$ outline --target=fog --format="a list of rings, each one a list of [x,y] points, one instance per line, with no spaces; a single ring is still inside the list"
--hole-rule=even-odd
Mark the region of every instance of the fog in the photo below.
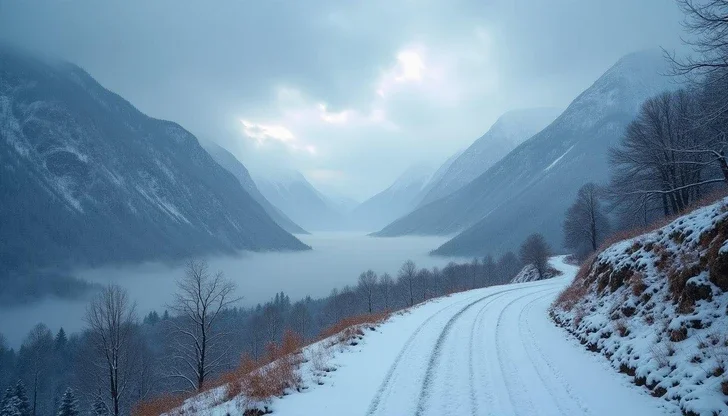
[[[300,239],[314,248],[310,251],[279,253],[243,253],[238,256],[211,257],[207,259],[212,271],[221,270],[238,285],[238,294],[244,298],[239,305],[248,306],[269,300],[278,292],[283,291],[294,301],[306,296],[319,297],[328,295],[332,289],[356,284],[359,273],[371,268],[378,273],[388,272],[394,276],[404,260],[411,259],[420,267],[444,266],[449,261],[465,260],[430,256],[428,252],[446,241],[448,237],[419,237],[375,238],[353,233],[320,233],[313,235],[300,235]],[[175,287],[175,279],[184,273],[182,265],[171,267],[158,262],[125,267],[110,267],[78,271],[75,276],[88,281],[103,284],[116,283],[126,288],[137,303],[138,312],[141,317],[154,309],[161,313],[172,298]],[[30,329],[41,321],[55,331],[62,327],[68,331],[74,332],[84,328],[83,316],[86,302],[55,299],[46,299],[36,303],[0,310],[0,333],[6,336],[10,346],[17,347]]]

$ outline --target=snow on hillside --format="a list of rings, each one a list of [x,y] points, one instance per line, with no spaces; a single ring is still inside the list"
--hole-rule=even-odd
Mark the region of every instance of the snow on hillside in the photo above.
[[[511,283],[522,283],[531,282],[548,279],[559,276],[562,273],[558,270],[550,267],[543,278],[539,276],[537,269],[531,264],[527,264],[529,265],[524,266],[520,272],[511,280]]]
[[[363,326],[360,333],[342,343],[330,338],[303,349],[297,389],[289,388],[286,394],[263,403],[252,403],[240,394],[229,398],[224,386],[186,401],[183,406],[169,414],[200,414],[218,416],[241,414],[250,405],[280,415],[453,415],[476,414],[512,415],[599,415],[642,416],[679,414],[675,406],[651,397],[643,391],[625,382],[624,377],[613,372],[602,357],[589,353],[550,321],[547,311],[557,293],[569,284],[576,273],[576,267],[564,263],[563,258],[554,258],[551,263],[564,276],[543,281],[478,289],[432,300],[393,316],[379,326]]]
[[[482,174],[490,167],[496,163],[517,146],[537,133],[557,118],[562,110],[551,108],[533,108],[509,111],[498,118],[486,133],[474,142],[454,160],[450,164],[445,172],[434,181],[422,198],[420,206],[429,203],[446,196],[458,190]]]
[[[605,355],[616,369],[632,377],[635,384],[645,387],[652,395],[678,404],[686,415],[728,415],[728,282],[728,198],[692,212],[655,231],[611,245],[581,271],[571,286],[559,297],[552,310],[553,317],[591,350]]]

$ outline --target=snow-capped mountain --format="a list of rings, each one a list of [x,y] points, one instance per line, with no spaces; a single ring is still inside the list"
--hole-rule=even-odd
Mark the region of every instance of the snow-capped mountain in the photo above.
[[[260,192],[245,166],[232,154],[222,147],[213,142],[205,140],[200,140],[200,143],[220,166],[226,169],[236,177],[245,191],[259,203],[270,217],[280,226],[289,233],[296,234],[308,234],[305,230],[296,224],[277,208],[270,203]]]
[[[370,231],[379,229],[392,221],[409,212],[417,205],[425,187],[429,184],[433,174],[432,167],[424,165],[415,165],[406,170],[403,174],[399,176],[391,186],[360,204],[351,214],[351,223],[354,228]]]
[[[504,114],[494,123],[488,131],[452,161],[442,177],[432,183],[427,193],[420,202],[420,207],[450,194],[466,185],[479,176],[524,141],[528,139],[548,125],[560,114],[561,110],[553,108],[534,108],[509,111]]]
[[[380,231],[377,235],[388,236],[411,234],[446,234],[463,231],[436,250],[436,254],[480,255],[486,253],[497,253],[516,248],[527,235],[536,232],[542,232],[553,246],[560,247],[562,242],[561,227],[564,214],[579,188],[586,182],[605,182],[608,178],[608,149],[619,141],[626,126],[632,119],[645,99],[665,90],[675,87],[674,79],[661,75],[668,69],[660,51],[645,51],[628,55],[622,58],[590,87],[575,99],[553,123],[519,146],[477,178],[453,194],[423,206]]]
[[[314,187],[300,172],[293,170],[280,170],[269,173],[265,176],[254,174],[253,178],[262,195],[271,203],[297,224],[309,231],[328,231],[340,229],[344,223],[344,218],[342,214],[331,201]]]
[[[0,266],[10,270],[173,258],[217,252],[231,252],[242,249],[259,250],[307,249],[305,245],[277,225],[231,174],[217,164],[191,134],[175,123],[148,117],[117,95],[105,89],[79,67],[68,63],[43,61],[6,46],[0,46],[0,193]]]

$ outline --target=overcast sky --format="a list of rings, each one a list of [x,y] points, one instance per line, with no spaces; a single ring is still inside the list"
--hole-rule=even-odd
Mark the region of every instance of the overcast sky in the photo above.
[[[214,140],[231,151],[255,173],[273,167],[298,169],[323,190],[334,190],[361,200],[383,189],[411,164],[422,162],[438,164],[482,135],[501,113],[512,109],[541,106],[564,107],[621,56],[632,51],[654,47],[678,48],[682,16],[672,0],[201,0],[54,0],[50,1],[0,0],[0,38],[52,53],[81,66],[106,87],[124,97],[148,115],[176,121],[202,139]]]

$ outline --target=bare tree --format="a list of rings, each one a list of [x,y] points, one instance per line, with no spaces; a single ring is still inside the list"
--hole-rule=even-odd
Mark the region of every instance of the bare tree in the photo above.
[[[672,61],[676,74],[692,74],[697,78],[728,68],[728,61],[726,57],[728,50],[728,0],[677,0],[678,5],[685,15],[683,26],[691,36],[684,38],[684,42],[696,52],[683,59],[677,59],[675,55],[668,53],[668,58]]]
[[[403,285],[406,291],[406,296],[408,296],[408,306],[412,306],[414,303],[414,289],[416,276],[417,272],[417,268],[415,264],[412,260],[407,260],[401,267],[398,275],[398,279]]]
[[[700,111],[696,96],[684,90],[673,92],[666,92],[648,100],[643,104],[635,120],[630,123],[620,145],[610,152],[610,161],[613,169],[612,184],[612,196],[618,207],[631,210],[630,215],[639,215],[642,210],[646,219],[648,208],[659,208],[661,216],[668,216],[682,212],[694,201],[699,199],[709,191],[712,184],[723,183],[727,179],[715,170],[720,165],[712,155],[713,140],[703,127],[696,125],[694,121]]]
[[[100,359],[94,365],[106,371],[107,383],[103,383],[108,394],[108,399],[111,403],[110,409],[114,416],[120,415],[120,403],[125,396],[135,368],[136,360],[136,351],[134,351],[134,330],[137,319],[135,311],[135,304],[130,301],[127,292],[119,286],[111,285],[104,288],[91,302],[86,311],[86,320],[89,327],[89,338],[92,349]]]
[[[425,268],[423,268],[418,271],[416,278],[422,297],[422,301],[428,300],[429,293],[432,277],[432,272]]]
[[[392,308],[392,302],[394,282],[392,278],[388,273],[384,273],[380,280],[380,284],[381,296],[383,304],[383,308],[386,312]]]
[[[293,304],[290,314],[290,326],[293,331],[301,335],[306,340],[310,339],[313,325],[313,319],[311,314],[307,305],[311,300],[308,298],[305,300],[299,301]]]
[[[603,193],[600,187],[593,183],[588,183],[583,186],[579,190],[575,201],[567,211],[564,226],[565,247],[576,250],[579,255],[596,251],[599,245],[606,236],[609,231],[609,221],[602,209],[601,198]]]
[[[375,272],[371,270],[367,270],[367,271],[360,274],[358,281],[358,291],[362,296],[367,305],[368,309],[368,313],[372,314],[373,310],[373,304],[377,283],[378,278]]]
[[[207,262],[198,260],[189,260],[186,266],[185,273],[177,282],[178,290],[170,307],[177,315],[176,319],[170,320],[173,331],[173,371],[170,376],[184,381],[194,390],[201,390],[208,376],[222,365],[228,351],[223,344],[225,333],[217,328],[218,318],[223,310],[241,299],[235,296],[235,284],[225,278],[222,272],[210,273]]]
[[[53,336],[49,328],[43,324],[37,324],[30,332],[24,341],[20,350],[19,359],[22,372],[27,376],[27,383],[31,389],[31,407],[33,415],[44,413],[42,410],[50,410],[45,408],[44,403],[40,403],[40,399],[45,397],[48,392],[48,382],[50,378],[50,370],[53,351]]]
[[[523,263],[528,264],[532,264],[537,271],[540,279],[545,277],[548,266],[548,259],[551,254],[551,250],[542,234],[531,234],[525,241],[521,247],[520,253]]]

